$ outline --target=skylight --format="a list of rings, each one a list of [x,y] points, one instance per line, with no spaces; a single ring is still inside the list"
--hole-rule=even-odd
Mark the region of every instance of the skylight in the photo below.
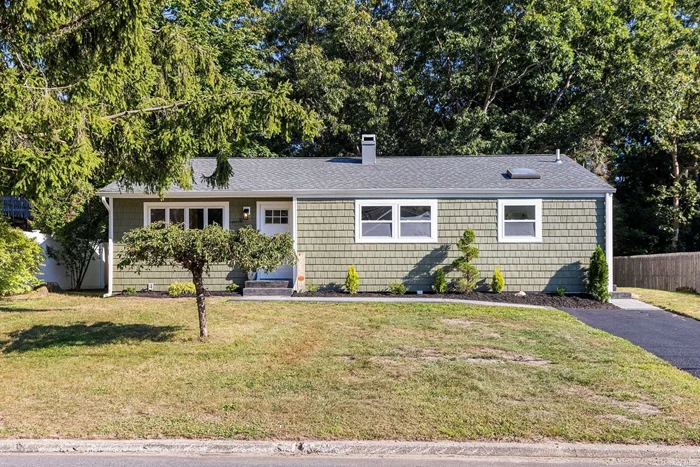
[[[524,168],[510,168],[507,172],[509,177],[512,179],[541,179],[540,175],[534,169]]]

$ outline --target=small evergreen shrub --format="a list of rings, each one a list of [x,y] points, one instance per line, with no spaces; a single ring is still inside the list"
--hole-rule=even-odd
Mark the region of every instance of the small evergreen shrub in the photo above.
[[[359,289],[359,275],[354,265],[348,267],[347,275],[345,281],[345,288],[348,293],[353,294],[358,293]]]
[[[556,289],[556,294],[559,296],[564,296],[566,293],[566,289],[563,287],[561,286]]]
[[[454,288],[455,292],[462,294],[466,294],[472,292],[475,286],[468,280],[462,277],[458,278],[454,281]]]
[[[310,282],[306,284],[306,291],[309,293],[314,294],[318,292],[319,288],[320,287],[316,284]]]
[[[133,287],[127,287],[122,291],[122,295],[128,296],[132,296],[136,294],[136,289]]]
[[[496,267],[496,268],[492,277],[491,288],[493,292],[497,293],[501,293],[505,287],[505,283],[500,267]]]
[[[445,268],[441,268],[436,271],[434,283],[431,289],[436,293],[442,294],[447,292],[448,286],[444,269]]]
[[[226,291],[233,293],[237,293],[240,288],[241,287],[237,284],[233,282],[226,286]]]
[[[470,261],[479,258],[480,253],[478,248],[472,245],[476,237],[472,229],[466,229],[457,244],[458,249],[461,251],[461,255],[453,261],[452,266],[463,275],[457,282],[456,290],[461,293],[467,293],[472,291],[475,287],[479,279],[479,273],[477,268]]]
[[[405,285],[403,283],[399,282],[391,282],[388,284],[388,288],[391,294],[396,295],[403,295],[406,293],[407,289]]]
[[[598,245],[591,256],[587,276],[587,286],[589,294],[593,296],[597,301],[605,302],[610,299],[610,294],[608,290],[608,282],[609,274],[607,261],[603,249]]]
[[[183,295],[195,295],[196,293],[195,285],[190,282],[174,282],[169,285],[168,291],[169,296],[173,297],[177,297]]]

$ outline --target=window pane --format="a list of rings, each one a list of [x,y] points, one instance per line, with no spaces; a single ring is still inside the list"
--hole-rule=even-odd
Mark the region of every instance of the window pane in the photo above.
[[[170,224],[180,224],[184,223],[184,213],[185,213],[184,209],[179,208],[174,210],[172,207],[169,211],[169,220]]]
[[[281,216],[284,217],[288,217],[288,210],[281,210],[280,213]]]
[[[288,224],[288,216],[287,218],[286,216],[281,218],[281,224]]]
[[[204,209],[199,208],[197,209],[189,209],[189,229],[202,229],[204,226]]]
[[[524,236],[535,237],[536,226],[535,222],[505,222],[504,227],[504,232],[505,236]]]
[[[431,208],[428,206],[402,206],[400,210],[400,220],[431,220]]]
[[[392,237],[392,224],[387,222],[362,222],[362,237]]]
[[[208,211],[208,224],[210,225],[217,224],[223,227],[223,209],[217,208],[209,208]]]
[[[265,219],[265,223],[267,224],[271,224],[273,223],[272,219],[274,219],[270,216],[266,216]]]
[[[273,215],[273,214],[272,210],[265,210],[265,216],[268,217],[272,217]]]
[[[362,220],[392,220],[392,206],[362,206]]]
[[[164,222],[165,220],[165,214],[166,210],[164,209],[151,209],[150,212],[150,219],[151,223],[158,222]]]
[[[535,214],[536,210],[535,206],[504,206],[505,220],[536,220]]]
[[[402,222],[400,226],[400,237],[431,237],[431,222]]]

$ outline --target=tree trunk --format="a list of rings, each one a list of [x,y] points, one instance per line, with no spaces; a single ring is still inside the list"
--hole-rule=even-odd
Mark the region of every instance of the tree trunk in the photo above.
[[[198,312],[199,322],[200,338],[207,338],[208,336],[207,321],[205,305],[205,290],[203,284],[203,273],[201,269],[197,271],[192,271],[193,279],[196,291],[196,299]]]
[[[680,198],[677,190],[674,190],[674,195],[672,200],[673,208],[673,215],[672,228],[673,230],[672,247],[673,252],[678,251],[678,245],[680,229],[680,215],[679,211],[680,207]],[[678,157],[678,149],[677,140],[674,139],[673,144],[673,149],[671,154],[672,158],[672,177],[674,184],[679,182],[681,177],[681,172]]]

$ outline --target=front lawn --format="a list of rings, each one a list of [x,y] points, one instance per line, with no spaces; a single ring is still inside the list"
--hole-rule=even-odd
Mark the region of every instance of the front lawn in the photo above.
[[[700,443],[700,381],[627,342],[591,328],[560,311],[453,305],[417,304],[248,302],[229,303],[224,297],[208,298],[210,341],[198,341],[194,299],[100,298],[63,295],[0,301],[0,437],[179,437],[272,439],[555,439],[584,441]]]
[[[621,288],[620,290],[628,292],[638,296],[640,300],[658,307],[681,314],[700,320],[700,294],[689,292],[673,292],[653,289],[633,288]]]

